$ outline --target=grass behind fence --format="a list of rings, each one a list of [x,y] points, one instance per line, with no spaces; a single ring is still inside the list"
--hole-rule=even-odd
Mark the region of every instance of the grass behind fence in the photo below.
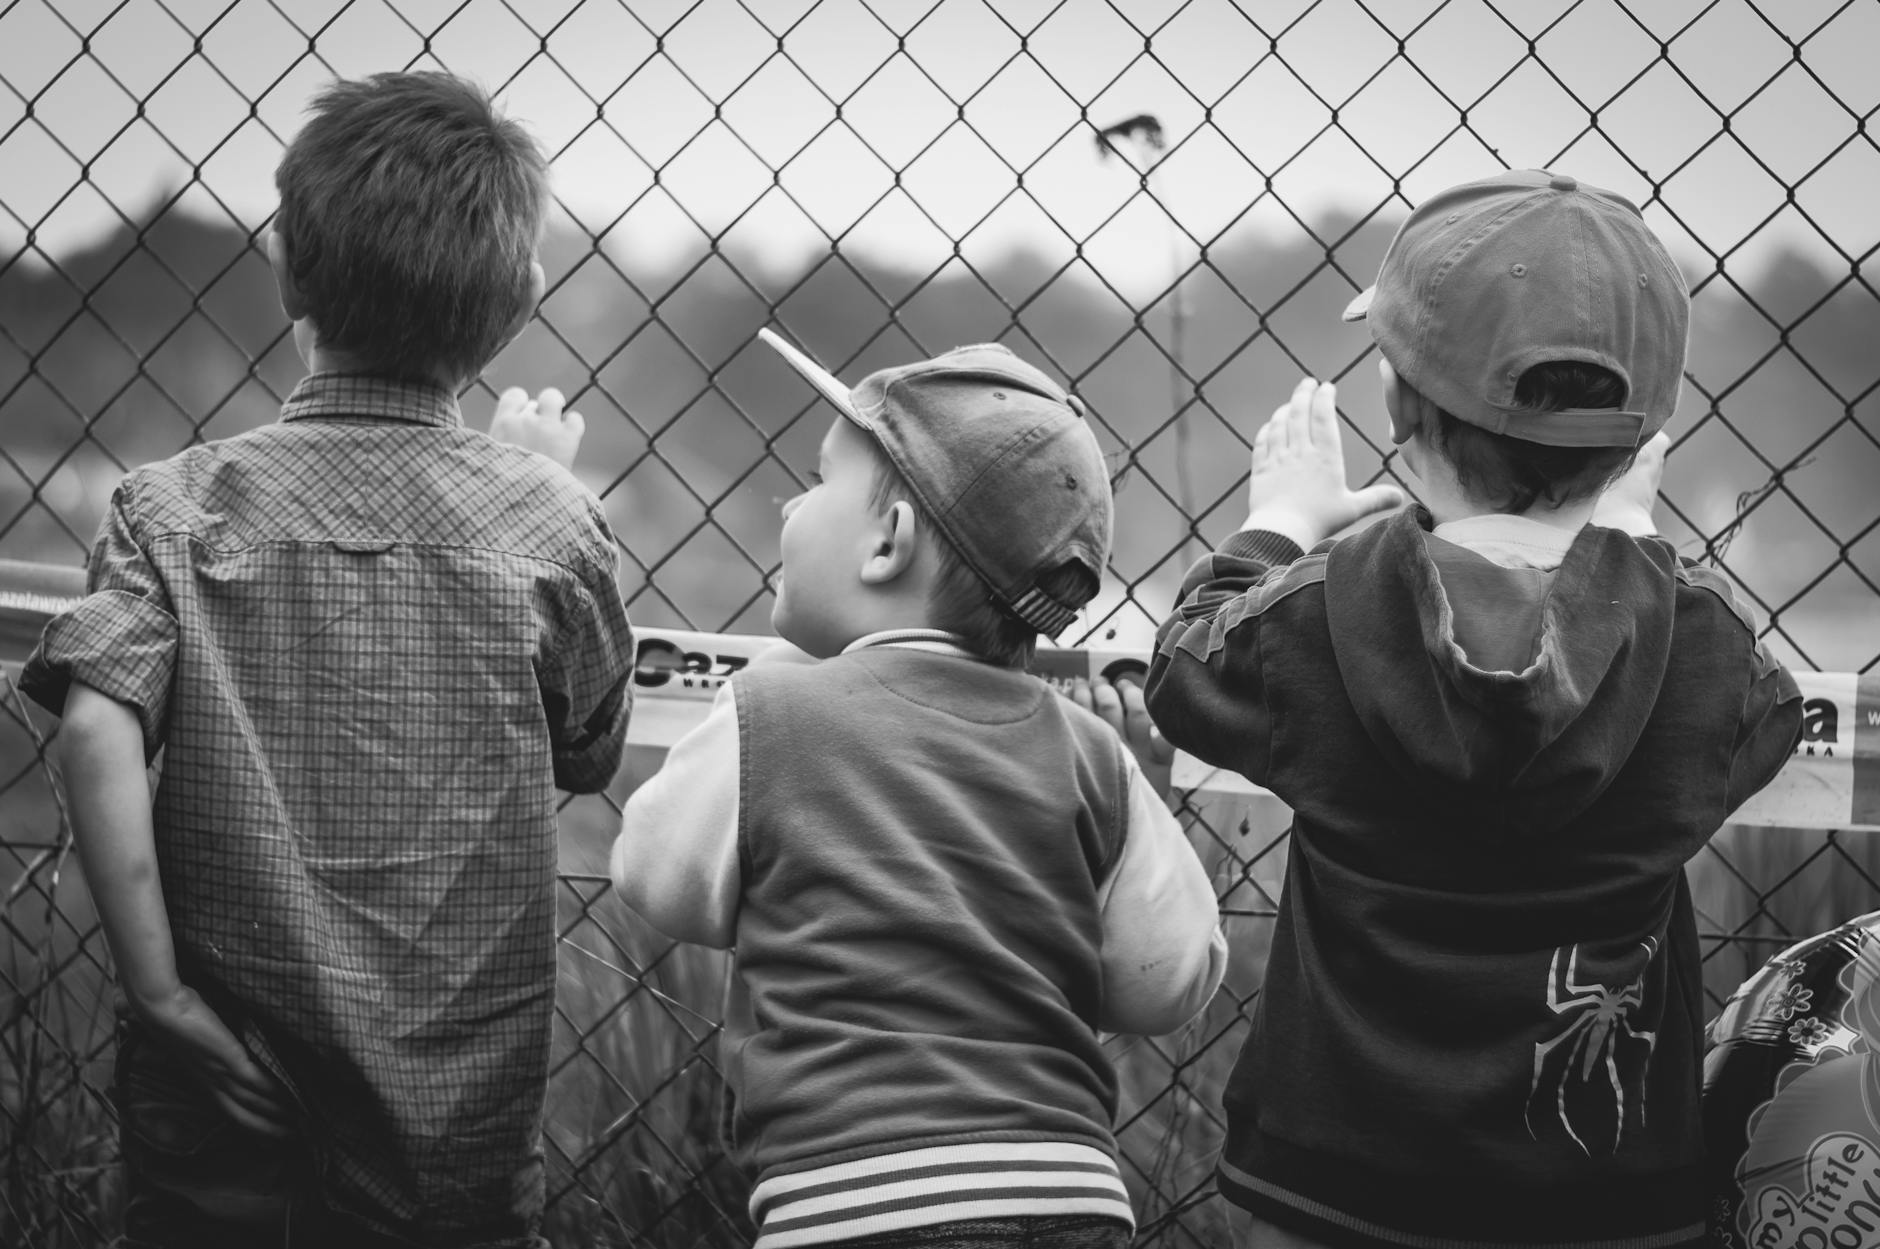
[[[675,944],[650,929],[612,896],[604,878],[568,878],[559,976],[556,1041],[544,1127],[549,1157],[550,1235],[557,1245],[643,1245],[669,1248],[748,1245],[751,1231],[743,1210],[749,1187],[722,1156],[717,1137],[720,1084],[716,1065],[717,1025],[730,959],[722,952]]]

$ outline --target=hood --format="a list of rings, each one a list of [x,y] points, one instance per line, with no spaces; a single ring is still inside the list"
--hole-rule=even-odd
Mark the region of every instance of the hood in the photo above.
[[[1367,734],[1403,777],[1410,793],[1419,793],[1490,834],[1538,833],[1564,826],[1597,800],[1631,753],[1657,700],[1666,667],[1674,622],[1676,584],[1673,553],[1662,543],[1641,543],[1618,531],[1588,526],[1580,530],[1540,603],[1532,661],[1520,672],[1477,667],[1456,639],[1456,613],[1495,611],[1494,603],[1450,603],[1429,544],[1430,513],[1415,506],[1333,547],[1328,557],[1325,586],[1327,621],[1342,683]]]

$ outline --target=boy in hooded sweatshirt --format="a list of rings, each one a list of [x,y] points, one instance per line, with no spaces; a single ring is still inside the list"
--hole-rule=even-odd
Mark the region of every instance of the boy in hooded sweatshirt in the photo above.
[[[1682,371],[1690,303],[1677,269],[1630,202],[1562,175],[1523,170],[1452,188],[1419,207],[1396,235],[1375,284],[1346,311],[1374,335],[1393,440],[1424,487],[1422,502],[1335,544],[1328,536],[1396,500],[1392,487],[1347,490],[1331,387],[1307,380],[1255,438],[1248,522],[1191,570],[1150,669],[1147,706],[1173,744],[1272,789],[1296,812],[1288,873],[1259,1009],[1224,1096],[1230,1126],[1217,1178],[1241,1214],[1240,1243],[1448,1247],[1515,1243],[1665,1249],[1704,1241],[1706,1202],[1700,1170],[1701,973],[1685,862],[1790,756],[1800,729],[1800,695],[1722,579],[1654,536],[1649,515]]]

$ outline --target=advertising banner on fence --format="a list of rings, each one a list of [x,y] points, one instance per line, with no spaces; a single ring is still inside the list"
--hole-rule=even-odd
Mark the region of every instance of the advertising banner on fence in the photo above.
[[[1824,828],[1880,827],[1880,676],[1799,672],[1795,676],[1805,698],[1804,736],[1789,767],[1733,817],[1735,823]],[[719,685],[775,639],[766,637],[645,630],[640,640],[635,680],[638,697],[629,739],[639,746],[666,747],[700,719]],[[1148,670],[1145,657],[1132,653],[1076,649],[1041,649],[1031,670],[1048,680],[1142,678]],[[1216,769],[1186,755],[1178,755],[1172,781],[1178,788],[1262,796],[1267,793],[1237,774]]]
[[[1880,828],[1880,675],[1797,672],[1796,679],[1805,699],[1803,737],[1789,766],[1732,818],[1736,823],[1813,828]],[[641,750],[663,750],[702,719],[719,686],[776,640],[770,637],[637,628],[636,701],[628,742]],[[83,575],[76,570],[0,561],[0,661],[19,663],[49,616],[64,608],[82,591]],[[1068,649],[1040,649],[1031,670],[1048,680],[1142,678],[1147,674],[1146,657],[1131,652]],[[1178,754],[1172,778],[1176,787],[1216,793],[1263,796],[1267,793],[1238,775]]]
[[[1755,825],[1812,828],[1880,828],[1880,675],[1797,672],[1795,678],[1804,698],[1804,732],[1793,758],[1773,782],[1734,814],[1731,822]],[[1182,754],[1177,759],[1172,781],[1177,787],[1223,792],[1264,793],[1237,774],[1218,770]]]
[[[1880,674],[1860,675],[1799,672],[1794,675],[1804,697],[1804,732],[1794,758],[1772,784],[1749,802],[1736,816],[1737,822],[1792,824],[1805,827],[1880,827]]]
[[[701,719],[719,687],[761,651],[778,643],[770,636],[717,634],[636,628],[635,710],[629,725],[629,743],[641,747],[667,747]],[[1077,678],[1145,678],[1148,667],[1145,657],[1131,653],[1048,648],[1039,652],[1031,670],[1054,683]]]

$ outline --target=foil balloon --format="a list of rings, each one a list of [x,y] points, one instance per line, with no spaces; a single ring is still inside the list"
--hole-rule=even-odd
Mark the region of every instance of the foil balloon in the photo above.
[[[1880,911],[1799,943],[1774,957],[1736,991],[1710,1026],[1704,1072],[1703,1113],[1712,1204],[1712,1243],[1728,1249],[1872,1249],[1880,1244]]]

